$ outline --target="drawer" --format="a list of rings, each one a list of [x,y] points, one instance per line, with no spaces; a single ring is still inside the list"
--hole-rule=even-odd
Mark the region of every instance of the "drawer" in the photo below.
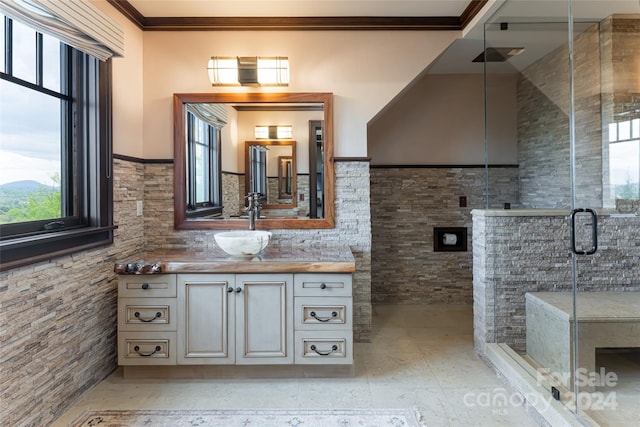
[[[349,297],[296,297],[294,301],[294,307],[295,311],[294,318],[295,330],[321,330],[352,329],[352,299]]]
[[[120,275],[118,281],[118,297],[142,298],[147,297],[176,297],[176,275],[172,274],[164,274],[160,275]]]
[[[118,331],[175,331],[177,315],[175,298],[120,298],[118,301]]]
[[[297,331],[295,334],[295,364],[353,364],[352,339],[352,331],[342,330],[333,332],[321,331]]]
[[[176,332],[124,332],[118,334],[118,365],[176,365]]]
[[[294,277],[294,296],[352,296],[352,278],[351,274],[296,274]]]

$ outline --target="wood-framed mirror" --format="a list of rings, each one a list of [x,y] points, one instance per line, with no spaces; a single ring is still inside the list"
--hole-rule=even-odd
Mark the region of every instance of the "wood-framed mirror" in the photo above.
[[[248,229],[248,219],[244,210],[246,191],[245,179],[247,172],[245,142],[257,141],[254,131],[257,126],[287,124],[293,127],[293,134],[288,143],[295,143],[289,163],[282,160],[290,172],[288,188],[291,192],[291,200],[278,190],[281,182],[274,171],[274,194],[279,203],[266,203],[256,224],[256,229],[299,229],[334,228],[333,97],[332,93],[184,93],[173,96],[174,124],[174,228],[179,229]],[[274,163],[280,167],[280,161],[275,158]],[[322,136],[321,142],[316,136],[319,132]],[[320,202],[322,210],[316,209]],[[280,157],[288,157],[281,153]]]

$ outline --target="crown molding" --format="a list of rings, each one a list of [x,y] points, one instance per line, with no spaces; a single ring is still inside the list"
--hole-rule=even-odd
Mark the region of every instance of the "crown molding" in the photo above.
[[[147,31],[285,31],[320,31],[324,30],[355,31],[441,31],[462,30],[486,4],[488,0],[472,0],[459,17],[370,17],[364,16],[342,17],[145,17],[126,0],[107,0],[110,4],[142,30]]]

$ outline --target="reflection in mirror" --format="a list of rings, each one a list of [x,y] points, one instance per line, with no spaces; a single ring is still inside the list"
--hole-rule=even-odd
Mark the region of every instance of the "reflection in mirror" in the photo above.
[[[263,213],[267,215],[266,209],[290,209],[296,207],[296,186],[297,176],[295,160],[297,141],[245,141],[245,172],[245,194],[254,193],[261,193]],[[289,197],[281,197],[280,163],[283,158],[288,158]],[[287,213],[292,216],[303,216],[307,214],[297,209]],[[280,211],[279,215],[287,214]],[[304,179],[309,179],[307,174]]]
[[[293,178],[295,169],[292,162],[292,156],[278,156],[278,198],[282,200],[291,199],[294,192],[293,187],[294,182]]]
[[[246,193],[257,192],[263,194],[261,218],[255,228],[334,228],[333,196],[332,93],[228,93],[223,94],[174,94],[174,219],[176,229],[239,229],[248,226],[246,216]],[[266,124],[272,127],[285,124],[292,130],[292,134],[279,139],[256,140],[255,128]]]

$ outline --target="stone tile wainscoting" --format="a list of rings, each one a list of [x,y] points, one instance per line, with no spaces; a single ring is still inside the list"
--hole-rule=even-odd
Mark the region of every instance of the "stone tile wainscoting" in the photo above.
[[[2,330],[0,337],[0,420],[0,424],[8,426],[46,426],[58,417],[85,392],[101,381],[116,368],[116,331],[117,283],[113,268],[115,260],[133,256],[144,248],[144,232],[143,217],[136,216],[136,202],[143,199],[144,164],[114,159],[113,197],[114,201],[114,223],[119,227],[114,231],[114,245],[90,250],[25,267],[13,269],[0,273],[0,323]]]
[[[371,166],[371,175],[372,279],[372,299],[373,303],[402,304],[432,304],[436,303],[471,304],[473,296],[472,287],[472,226],[471,209],[485,207],[486,170],[484,166],[470,167],[450,166],[414,167]],[[518,200],[517,185],[518,169],[514,167],[490,167],[489,172],[490,200],[494,200],[502,206],[506,201],[513,204]],[[433,227],[467,227],[467,252],[433,252]],[[459,196],[467,197],[467,207],[459,207]]]
[[[474,336],[476,350],[484,355],[486,343],[505,343],[518,352],[525,351],[525,292],[560,291],[570,292],[572,288],[571,255],[569,251],[569,232],[568,211],[547,212],[523,211],[489,211],[473,211],[474,242],[473,282],[474,290]],[[640,216],[618,216],[614,214],[599,214],[598,251],[592,256],[578,258],[578,290],[583,292],[606,291],[640,291]]]

